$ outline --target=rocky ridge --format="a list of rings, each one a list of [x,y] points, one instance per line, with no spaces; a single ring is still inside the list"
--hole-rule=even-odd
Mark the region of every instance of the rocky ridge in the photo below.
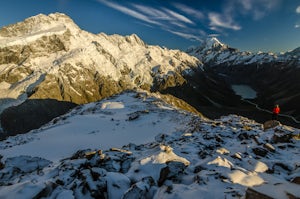
[[[134,93],[130,92],[96,103],[88,104],[77,108],[67,115],[61,116],[42,128],[25,135],[18,135],[0,143],[2,150],[0,174],[0,197],[45,198],[184,198],[189,197],[196,198],[200,195],[204,198],[258,198],[296,198],[300,195],[299,190],[300,165],[299,152],[299,129],[281,125],[265,130],[260,123],[235,115],[225,116],[216,120],[209,120],[201,118],[187,112],[177,110],[151,95],[144,93]],[[77,136],[84,133],[86,143],[91,145],[98,135],[104,139],[98,139],[98,148],[86,149],[79,145],[72,155],[56,160],[47,158],[48,154],[54,151],[44,151],[38,156],[31,156],[30,151],[24,149],[32,147],[31,151],[37,153],[34,149],[52,129],[63,136],[70,135],[69,139],[65,139],[65,150],[59,150],[62,155],[70,151],[72,134],[63,132],[80,121],[82,126],[93,118],[97,118],[99,125],[106,124],[106,126],[89,126],[90,130],[83,128]],[[116,129],[128,128],[126,132],[144,133],[131,127],[141,124],[152,125],[152,129],[164,129],[165,122],[159,123],[157,116],[166,119],[171,119],[168,125],[175,125],[173,131],[151,132],[156,134],[154,140],[141,144],[130,142],[122,146],[112,142],[107,145],[106,136],[117,134]],[[21,154],[17,155],[11,151],[17,150],[23,146]],[[106,133],[100,133],[101,129],[106,129]],[[176,117],[179,122],[172,122]],[[58,147],[60,142],[55,142]],[[77,116],[82,119],[76,120]]]

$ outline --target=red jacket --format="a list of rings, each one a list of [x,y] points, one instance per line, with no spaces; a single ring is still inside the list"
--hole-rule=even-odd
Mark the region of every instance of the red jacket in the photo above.
[[[275,114],[279,114],[280,110],[280,108],[278,107],[274,107],[273,110],[274,115]]]

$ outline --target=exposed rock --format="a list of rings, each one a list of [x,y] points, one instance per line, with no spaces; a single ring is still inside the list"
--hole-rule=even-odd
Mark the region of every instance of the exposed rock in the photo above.
[[[45,188],[42,189],[38,194],[33,197],[34,198],[45,198],[49,197],[56,188],[58,185],[52,182],[49,182],[45,184]]]
[[[228,150],[224,148],[219,148],[221,149],[217,149],[216,152],[223,155],[224,154],[228,154],[231,152],[229,151]]]
[[[291,166],[281,162],[276,162],[278,163],[274,163],[273,168],[272,166],[273,171],[278,171],[280,174],[280,171],[284,170],[285,172],[289,172],[293,170],[293,168]]]
[[[273,197],[269,197],[269,196],[254,190],[250,188],[247,188],[246,193],[246,194],[245,198],[248,199],[274,199]]]
[[[184,171],[187,166],[183,163],[182,162],[170,161],[171,162],[167,162],[167,166],[161,169],[160,176],[158,182],[158,186],[160,186],[168,179],[173,179],[171,180],[176,181],[176,179],[179,179],[180,175],[183,174]]]
[[[241,154],[237,152],[238,153],[234,153],[231,157],[241,160],[242,160],[242,158]]]
[[[300,185],[300,176],[298,176],[294,178],[290,181],[293,183],[298,184]]]
[[[128,121],[130,121],[138,119],[140,115],[138,114],[140,113],[135,112],[131,114],[130,114],[128,118]]]
[[[266,183],[260,186],[252,187],[247,189],[245,198],[254,199],[280,199],[298,199],[299,193],[299,186],[295,184],[287,182],[281,182],[283,183],[274,184],[270,183]]]
[[[7,186],[8,185],[13,184],[14,180],[19,178],[24,175],[26,175],[32,173],[43,174],[43,169],[51,164],[51,162],[42,158],[37,157],[23,156],[16,156],[18,157],[14,157],[6,159],[4,167],[0,172],[0,176],[1,176],[0,180],[0,184],[3,185]]]
[[[268,143],[267,143],[262,146],[271,152],[275,152],[275,147]]]
[[[265,149],[261,147],[255,147],[257,148],[253,148],[252,150],[254,153],[255,154],[259,156],[264,157],[268,154],[268,150]]]
[[[266,121],[263,125],[264,130],[269,130],[267,129],[273,128],[281,124],[280,123],[280,122],[276,120],[268,120],[270,121]]]
[[[283,132],[285,133],[274,133],[273,138],[272,136],[272,141],[275,143],[290,143],[293,137],[293,135],[292,134],[288,132]]]
[[[132,185],[128,191],[124,194],[122,198],[125,199],[139,198],[140,199],[153,198],[154,194],[156,190],[151,190],[155,184],[155,182],[152,177],[145,177],[140,181]]]
[[[28,173],[41,170],[46,167],[50,165],[52,163],[48,160],[46,160],[42,158],[37,157],[23,156],[17,156],[19,157],[8,158],[5,162],[6,167],[12,167],[12,168],[20,170],[21,172]]]

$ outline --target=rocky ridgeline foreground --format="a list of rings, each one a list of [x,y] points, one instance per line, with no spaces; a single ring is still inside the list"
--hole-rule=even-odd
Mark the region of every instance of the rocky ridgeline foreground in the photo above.
[[[0,199],[8,194],[14,198],[122,198],[126,199],[133,198],[200,198],[259,198],[300,198],[300,154],[299,130],[282,125],[263,131],[262,125],[246,118],[230,115],[214,121],[200,119],[195,116],[190,121],[187,129],[178,131],[170,135],[162,134],[156,136],[155,141],[147,144],[137,145],[131,143],[121,148],[113,148],[109,150],[91,149],[77,151],[72,157],[62,160],[57,164],[38,157],[22,156],[9,158],[1,162],[0,179]],[[135,122],[140,117],[132,117],[129,122]]]

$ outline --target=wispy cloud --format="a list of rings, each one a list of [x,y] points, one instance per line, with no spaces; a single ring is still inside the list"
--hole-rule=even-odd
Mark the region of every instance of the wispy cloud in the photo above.
[[[223,35],[227,35],[227,31],[238,31],[243,28],[240,20],[241,16],[244,18],[249,18],[253,20],[259,20],[263,18],[280,6],[283,0],[222,0],[219,6],[221,9],[219,12],[210,10],[207,8],[197,8],[197,9],[179,2],[175,2],[168,4],[162,3],[160,4],[157,0],[155,4],[147,1],[140,2],[138,1],[128,1],[106,0],[96,0],[99,2],[109,7],[119,11],[138,20],[136,23],[142,24],[147,27],[158,28],[162,30],[167,31],[184,38],[194,40],[208,36],[208,33],[215,33]],[[295,11],[300,14],[300,5]],[[299,29],[298,25],[294,26]]]
[[[135,18],[143,22],[142,24],[146,26],[158,27],[162,29],[171,33],[187,39],[197,40],[196,38],[200,37],[199,31],[195,28],[196,24],[193,20],[183,14],[187,13],[180,13],[175,10],[161,6],[155,6],[133,3],[128,3],[126,4],[119,1],[97,0],[101,3],[109,7],[119,11],[125,14]],[[184,10],[188,10],[186,6]],[[193,10],[189,9],[189,11],[190,12]]]
[[[132,4],[132,5],[138,12],[142,13],[152,20],[161,21],[161,23],[170,23],[174,25],[176,25],[180,27],[187,27],[183,24],[193,24],[195,23],[186,17],[169,9],[165,8],[154,8],[150,6],[146,6],[137,4]]]
[[[282,0],[224,0],[223,8],[221,12],[218,13],[214,12],[209,12],[208,17],[210,24],[210,29],[218,32],[222,32],[224,28],[225,29],[229,29],[237,31],[242,29],[242,27],[239,23],[238,20],[240,16],[246,17],[250,17],[254,20],[260,20],[272,11],[277,8],[278,8]]]
[[[228,0],[226,6],[228,10],[231,10],[231,12],[237,12],[240,14],[245,15],[249,15],[255,20],[259,20],[266,16],[267,15],[272,11],[280,6],[282,0],[234,0]]]
[[[204,13],[199,10],[197,10],[195,9],[180,3],[173,3],[173,6],[179,10],[180,10],[186,14],[200,20],[204,19],[205,17]]]
[[[296,9],[296,13],[300,14],[300,7],[299,5]]]
[[[156,8],[155,8],[148,6],[136,4],[133,4],[133,7],[139,12],[143,13],[154,20],[170,20],[170,17],[162,11]]]
[[[300,14],[300,6],[298,6],[295,11],[297,14]],[[294,28],[297,28],[295,29],[300,28],[300,24],[298,20],[298,23],[295,24]]]
[[[167,13],[170,15],[169,16],[179,21],[190,24],[194,24],[195,23],[186,17],[178,13],[166,8],[162,9]]]
[[[236,24],[230,16],[225,16],[218,13],[210,12],[212,13],[209,13],[208,17],[210,21],[210,25],[212,30],[218,30],[218,27],[229,29],[236,30],[240,30],[241,28],[242,27],[237,24]]]
[[[184,38],[191,40],[200,41],[202,41],[201,37],[200,37],[196,35],[191,34],[177,31],[167,30],[173,34],[177,35]]]
[[[105,4],[107,6],[117,10],[123,13],[138,19],[152,24],[161,25],[160,23],[154,20],[152,20],[148,17],[146,15],[142,14],[141,13],[129,8],[116,3],[110,2],[112,1],[102,0],[98,0],[98,2]]]

